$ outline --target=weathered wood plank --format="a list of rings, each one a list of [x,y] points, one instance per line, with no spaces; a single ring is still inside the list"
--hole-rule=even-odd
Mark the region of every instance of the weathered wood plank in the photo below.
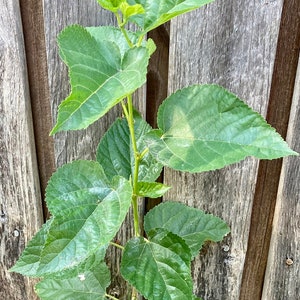
[[[247,300],[250,298],[254,300],[260,300],[262,294],[264,277],[267,264],[270,243],[272,231],[272,225],[275,208],[282,165],[282,159],[271,161],[261,161],[259,165],[258,176],[253,204],[247,253],[245,261],[242,284],[241,289],[240,300]],[[275,60],[270,93],[268,109],[266,118],[271,125],[273,125],[284,138],[286,137],[292,101],[297,68],[300,43],[300,2],[296,0],[288,0],[283,3]]]
[[[300,161],[299,157],[291,157],[283,160],[283,164],[276,205],[273,223],[273,228],[270,248],[267,268],[265,276],[265,281],[262,298],[263,300],[274,299],[298,299],[300,292],[300,270],[299,266],[300,262],[300,233],[299,229],[300,211],[299,201],[300,189]],[[299,138],[300,120],[300,59],[299,61],[298,72],[297,76],[289,126],[287,140],[294,150],[300,152],[300,142]]]
[[[96,0],[67,0],[63,1],[59,0],[43,0],[44,6],[47,54],[48,58],[48,74],[50,90],[50,99],[54,123],[57,115],[57,108],[60,102],[69,94],[67,70],[65,66],[58,56],[58,49],[56,43],[56,38],[59,32],[66,26],[72,24],[80,24],[84,26],[109,25],[115,24],[115,17],[110,13],[101,9]],[[102,135],[104,134],[116,117],[121,116],[121,111],[118,107],[113,109],[105,116],[85,130],[63,133],[58,133],[55,137],[55,146],[56,166],[60,166],[65,163],[78,159],[94,159],[97,146]],[[120,249],[112,248],[109,253],[107,260],[112,270],[112,283],[110,293],[117,297],[124,297],[127,289],[127,285],[121,277],[119,273],[120,253]],[[133,235],[133,231],[132,222],[133,218],[130,213],[120,231],[116,237],[123,245],[127,239]],[[136,104],[140,112],[145,115],[144,88],[135,95]]]
[[[45,39],[44,25],[43,8],[42,0],[22,0],[20,4],[24,37],[26,57],[27,61],[28,76],[30,88],[30,95],[33,119],[37,156],[42,198],[44,200],[47,183],[51,175],[55,169],[54,154],[54,144],[53,137],[48,136],[52,126],[52,120],[50,108],[48,79],[47,72],[47,63]],[[49,213],[43,201],[44,218],[49,217]]]
[[[235,93],[257,111],[265,115],[267,110],[276,45],[282,6],[282,1],[270,2],[253,0],[245,2],[235,1],[217,1],[204,8],[179,18],[171,22],[169,89],[171,93],[176,89],[194,83],[217,83],[224,86]],[[182,174],[169,170],[165,170],[165,183],[174,187],[165,198],[184,202],[192,206],[197,207],[221,217],[227,221],[231,228],[231,233],[221,244],[205,246],[203,255],[195,260],[193,267],[193,274],[195,282],[195,292],[204,299],[223,299],[234,300],[239,298],[245,256],[246,254],[252,204],[255,188],[258,164],[257,160],[249,158],[244,161],[219,171],[203,173],[198,175]]]
[[[18,1],[6,1],[0,0],[0,128],[0,218],[0,299],[30,300],[37,299],[33,291],[33,281],[14,273],[9,273],[8,269],[13,265],[28,241],[43,223],[40,192],[31,113],[25,54],[19,3]]]

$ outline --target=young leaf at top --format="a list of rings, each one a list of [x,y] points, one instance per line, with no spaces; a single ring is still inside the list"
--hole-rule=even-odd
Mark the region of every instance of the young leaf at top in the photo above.
[[[155,228],[163,228],[181,237],[189,247],[192,255],[194,257],[198,254],[205,241],[212,241],[217,242],[222,240],[225,235],[229,233],[229,228],[226,223],[217,217],[209,214],[206,214],[202,211],[177,202],[163,202],[148,212],[144,219],[144,228],[147,234]]]
[[[129,129],[126,119],[117,119],[102,138],[97,149],[97,160],[104,168],[107,176],[111,178],[116,175],[120,175],[129,180],[130,177],[133,172],[135,164],[134,161],[134,153],[132,147]],[[162,169],[162,164],[156,161],[151,154],[146,153],[140,163],[139,174],[139,180],[142,181],[151,182],[156,180],[160,174]],[[144,142],[143,138],[146,133],[152,130],[151,126],[136,112],[134,118],[134,129],[135,129],[138,151],[141,152],[148,146]]]
[[[161,25],[165,23],[171,19],[177,16],[196,9],[215,0],[184,0],[180,1],[176,0],[128,0],[127,2],[132,5],[133,4],[141,4],[144,9],[144,13],[135,15],[130,18],[130,21],[134,22],[139,25],[142,30],[142,35]]]
[[[149,241],[141,237],[134,238],[127,243],[124,250],[121,265],[121,275],[144,296],[150,300],[189,300],[193,298],[193,287],[190,268],[190,254],[189,249],[183,240],[179,236],[161,229],[151,231]]]
[[[78,25],[72,25],[63,30],[58,37],[58,41],[60,49],[60,56],[69,68],[70,81],[72,90],[70,95],[61,103],[59,107],[57,123],[50,133],[52,134],[64,130],[73,130],[85,128],[100,118],[115,105],[128,95],[132,93],[146,81],[146,75],[149,56],[148,49],[142,46],[129,49],[125,52],[123,58],[116,43],[106,40],[95,39],[85,28]]]
[[[97,0],[100,5],[104,8],[115,13],[116,12],[119,10],[120,5],[126,1],[127,0]]]
[[[49,229],[45,243],[40,255],[40,260],[38,269],[36,273],[41,276],[63,271],[74,267],[83,262],[98,249],[107,245],[117,232],[125,218],[131,203],[132,191],[130,183],[123,178],[117,176],[109,183],[106,177],[103,177],[102,170],[97,162],[85,161],[76,161],[59,168],[54,177],[53,182],[50,178],[50,186],[47,190],[47,196],[55,215]],[[90,171],[90,177],[86,176]],[[58,197],[57,202],[55,194]],[[71,178],[69,174],[73,174]]]
[[[110,272],[105,263],[102,262],[92,269],[88,269],[69,278],[56,279],[50,278],[46,278],[41,281],[37,284],[35,288],[38,295],[42,300],[63,300],[68,299],[77,300],[84,300],[105,299],[106,289],[110,283]]]
[[[157,120],[159,129],[146,134],[146,142],[155,158],[163,164],[173,169],[191,172],[200,172],[218,169],[241,160],[248,156],[252,156],[262,159],[271,159],[298,154],[291,150],[279,134],[262,117],[234,95],[223,88],[216,85],[194,85],[178,91],[166,99],[159,108]]]

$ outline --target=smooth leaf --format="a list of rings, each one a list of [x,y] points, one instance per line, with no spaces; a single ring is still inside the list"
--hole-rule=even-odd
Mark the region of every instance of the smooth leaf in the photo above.
[[[136,15],[130,18],[131,21],[136,23],[141,27],[143,34],[144,34],[157,27],[165,23],[171,19],[177,16],[196,9],[200,7],[213,1],[214,0],[184,0],[180,1],[174,0],[128,0],[128,3],[133,4],[141,4],[144,8],[144,14]]]
[[[189,300],[193,298],[193,291],[192,279],[190,273],[190,256],[189,249],[181,238],[169,232],[159,230],[151,232],[150,241],[140,237],[134,238],[127,243],[124,250],[121,265],[121,275],[145,297],[150,300]]]
[[[262,117],[234,95],[223,88],[216,85],[194,85],[178,91],[166,99],[159,108],[157,121],[159,129],[147,134],[146,141],[151,152],[158,161],[171,168],[178,170],[192,172],[200,172],[218,169],[241,160],[248,156],[254,156],[261,159],[273,159],[290,155],[297,155],[297,153],[291,150],[279,134]]]
[[[229,233],[229,228],[224,221],[210,214],[206,214],[201,210],[190,207],[178,202],[164,202],[150,210],[144,219],[144,228],[147,234],[156,228],[163,228],[181,237],[189,247],[193,256],[197,255],[202,246],[205,241],[212,241],[217,242],[222,240],[225,235]]]
[[[125,97],[132,93],[146,81],[146,75],[149,56],[148,49],[144,47],[133,48],[126,51],[123,57],[117,44],[107,40],[103,40],[95,39],[85,28],[78,25],[72,25],[63,30],[58,37],[58,41],[60,49],[60,56],[69,68],[70,81],[71,85],[71,94],[61,103],[59,107],[57,123],[50,133],[52,134],[64,130],[73,130],[85,128],[100,118]]]
[[[138,194],[140,197],[144,197],[157,198],[162,196],[171,188],[161,183],[155,182],[138,182]]]
[[[100,247],[106,246],[115,235],[125,218],[131,203],[132,190],[129,181],[117,176],[113,178],[112,182],[107,182],[106,177],[102,177],[101,169],[97,167],[98,163],[87,161],[76,161],[76,162],[66,165],[58,171],[61,176],[62,180],[55,180],[55,185],[52,185],[50,191],[46,194],[53,190],[53,194],[64,189],[66,185],[66,190],[58,201],[54,198],[50,201],[55,208],[56,215],[51,224],[41,255],[39,267],[37,271],[38,276],[63,271],[78,265],[84,261]],[[86,170],[91,170],[91,182],[87,181],[86,174],[82,175],[77,173],[79,169],[83,170],[82,165],[86,165]],[[64,180],[66,174],[74,174],[65,185]],[[74,188],[72,188],[72,179],[74,182]]]
[[[111,178],[116,175],[120,175],[127,179],[129,179],[134,169],[134,155],[131,143],[129,128],[126,119],[118,119],[113,124],[100,141],[97,151],[97,160],[103,167],[108,177]],[[140,162],[139,175],[139,180],[148,182],[155,181],[160,174],[163,166],[153,158],[151,154],[147,153]],[[146,143],[145,145],[143,138],[145,134],[151,130],[150,125],[145,122],[139,114],[135,113],[134,121],[134,125],[138,150],[141,152],[148,147]]]
[[[95,268],[91,270],[87,270],[81,273],[77,274],[73,277],[65,279],[56,279],[48,278],[44,279],[37,284],[35,288],[38,295],[42,300],[63,300],[68,299],[77,300],[83,300],[106,299],[105,295],[106,289],[110,283],[110,272],[104,262],[103,262]]]

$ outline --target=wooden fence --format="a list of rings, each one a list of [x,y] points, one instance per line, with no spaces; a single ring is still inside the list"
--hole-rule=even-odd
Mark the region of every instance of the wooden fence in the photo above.
[[[6,271],[13,265],[27,242],[42,224],[47,213],[42,202],[46,183],[55,168],[74,159],[93,159],[98,141],[121,110],[115,109],[85,131],[57,134],[53,140],[48,134],[57,114],[57,106],[68,94],[68,80],[66,68],[59,59],[56,43],[56,35],[68,24],[78,23],[84,25],[106,25],[115,23],[111,14],[100,9],[96,0],[0,0],[0,228],[0,300],[36,300],[33,290],[34,281]],[[192,83],[219,83],[235,93],[257,111],[263,114],[268,120],[287,140],[290,146],[296,151],[300,152],[300,66],[298,66],[300,41],[300,0],[217,0],[206,7],[175,19],[149,34],[156,40],[158,48],[149,66],[148,84],[136,96],[139,108],[150,123],[155,124],[155,109],[168,93]],[[283,160],[261,161],[252,158],[218,171],[194,175],[176,172],[168,169],[164,170],[162,181],[174,187],[165,198],[184,202],[219,216],[228,222],[232,232],[222,243],[206,245],[200,256],[194,261],[192,270],[196,294],[207,300],[298,300],[300,294],[300,158],[291,157]],[[113,281],[111,289],[121,300],[126,286],[118,275]],[[128,219],[117,237],[123,240],[131,234],[131,224]],[[111,254],[109,260],[112,265],[119,259],[117,252]],[[147,211],[156,201],[147,200],[144,207]],[[116,266],[112,272],[118,273]]]

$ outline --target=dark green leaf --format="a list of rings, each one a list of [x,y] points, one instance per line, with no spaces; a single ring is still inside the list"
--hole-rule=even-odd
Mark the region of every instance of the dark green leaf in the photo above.
[[[190,273],[190,257],[189,249],[181,238],[169,232],[160,230],[150,232],[150,241],[141,237],[132,239],[126,244],[121,265],[121,272],[123,277],[131,284],[143,295],[150,300],[189,300],[193,298],[192,289],[193,289],[192,280]]]
[[[171,188],[161,183],[153,182],[138,182],[138,194],[140,197],[144,197],[157,198],[162,196]]]
[[[248,156],[254,156],[261,159],[271,159],[298,154],[291,150],[281,137],[263,118],[235,96],[221,87],[214,85],[194,85],[178,91],[166,99],[160,107],[158,113],[158,125],[160,130],[153,131],[146,136],[146,141],[152,154],[161,162],[168,167],[178,170],[192,172],[200,172],[218,169],[241,160]]]
[[[77,300],[86,300],[105,299],[105,292],[110,283],[110,273],[107,267],[103,261],[102,263],[92,270],[86,270],[81,273],[79,273],[73,277],[65,279],[58,279],[46,278],[39,282],[36,286],[36,291],[39,297],[43,300],[63,300],[68,299]]]
[[[197,255],[202,246],[205,241],[215,241],[213,242],[221,241],[225,235],[229,233],[229,229],[225,222],[218,218],[210,214],[206,214],[202,211],[177,202],[164,202],[152,209],[144,218],[144,228],[147,233],[156,228],[163,228],[183,238],[186,243],[189,247],[193,256]]]
[[[134,168],[134,154],[132,148],[128,125],[126,119],[117,119],[100,141],[97,151],[97,160],[104,168],[107,176],[111,178],[116,175],[120,175],[129,180]],[[139,175],[139,180],[148,182],[155,181],[160,174],[163,166],[155,160],[148,152],[140,162]],[[147,146],[143,140],[144,135],[151,130],[151,127],[142,119],[140,115],[135,114],[135,121],[134,125],[138,149],[141,153]]]
[[[117,44],[107,40],[102,40],[96,39],[84,28],[78,25],[73,25],[68,27],[60,33],[58,40],[61,57],[69,68],[70,80],[72,91],[70,95],[60,104],[57,123],[51,132],[51,134],[64,130],[72,130],[85,128],[101,117],[109,110],[125,97],[132,93],[146,81],[146,75],[149,56],[147,48],[143,47],[133,48],[126,51],[123,57]]]

